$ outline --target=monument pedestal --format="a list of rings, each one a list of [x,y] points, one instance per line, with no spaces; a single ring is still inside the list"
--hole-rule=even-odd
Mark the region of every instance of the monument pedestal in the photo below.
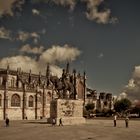
[[[62,120],[63,125],[68,125],[81,124],[85,123],[85,118],[83,116],[83,101],[79,100],[63,99],[59,99],[51,101],[50,108],[50,119],[52,120],[54,117],[56,120],[56,125],[59,125],[60,117]]]

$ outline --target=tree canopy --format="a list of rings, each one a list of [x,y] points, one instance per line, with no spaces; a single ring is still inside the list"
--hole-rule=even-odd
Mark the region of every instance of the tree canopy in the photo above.
[[[116,102],[114,105],[114,107],[115,111],[121,113],[119,112],[123,112],[127,110],[131,107],[131,101],[129,99],[125,98],[126,99],[122,99],[117,101]]]
[[[94,103],[88,103],[85,107],[87,111],[93,110],[95,106]]]

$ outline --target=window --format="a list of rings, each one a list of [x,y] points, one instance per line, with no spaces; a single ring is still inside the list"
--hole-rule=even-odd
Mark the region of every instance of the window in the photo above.
[[[11,99],[11,106],[14,107],[20,107],[20,96],[16,94],[14,94]]]
[[[33,107],[33,96],[29,96],[29,107]]]
[[[15,87],[15,79],[16,78],[12,77],[11,82],[11,87]]]
[[[0,93],[0,106],[2,106],[2,95]]]
[[[47,102],[49,103],[51,100],[51,92],[48,92],[47,95]]]

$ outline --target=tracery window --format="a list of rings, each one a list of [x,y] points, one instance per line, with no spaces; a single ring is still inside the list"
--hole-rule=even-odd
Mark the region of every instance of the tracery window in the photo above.
[[[12,94],[11,102],[11,106],[14,107],[20,107],[20,96],[18,94],[14,94],[13,96]]]
[[[49,103],[51,100],[51,92],[48,92],[47,95],[47,102]]]
[[[33,96],[29,96],[29,107],[33,107]]]
[[[15,78],[13,76],[11,79],[11,87],[15,87]]]

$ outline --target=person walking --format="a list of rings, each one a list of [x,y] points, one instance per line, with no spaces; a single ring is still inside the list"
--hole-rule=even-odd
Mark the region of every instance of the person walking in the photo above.
[[[125,124],[126,128],[128,128],[129,122],[129,117],[127,115],[125,119]]]
[[[52,120],[52,126],[55,126],[56,124],[56,119],[54,117]]]
[[[10,126],[9,125],[9,118],[7,116],[5,122],[6,123],[6,127]]]
[[[115,113],[114,118],[114,127],[116,127],[117,115]]]
[[[59,120],[59,126],[63,126],[62,119],[61,117]]]

